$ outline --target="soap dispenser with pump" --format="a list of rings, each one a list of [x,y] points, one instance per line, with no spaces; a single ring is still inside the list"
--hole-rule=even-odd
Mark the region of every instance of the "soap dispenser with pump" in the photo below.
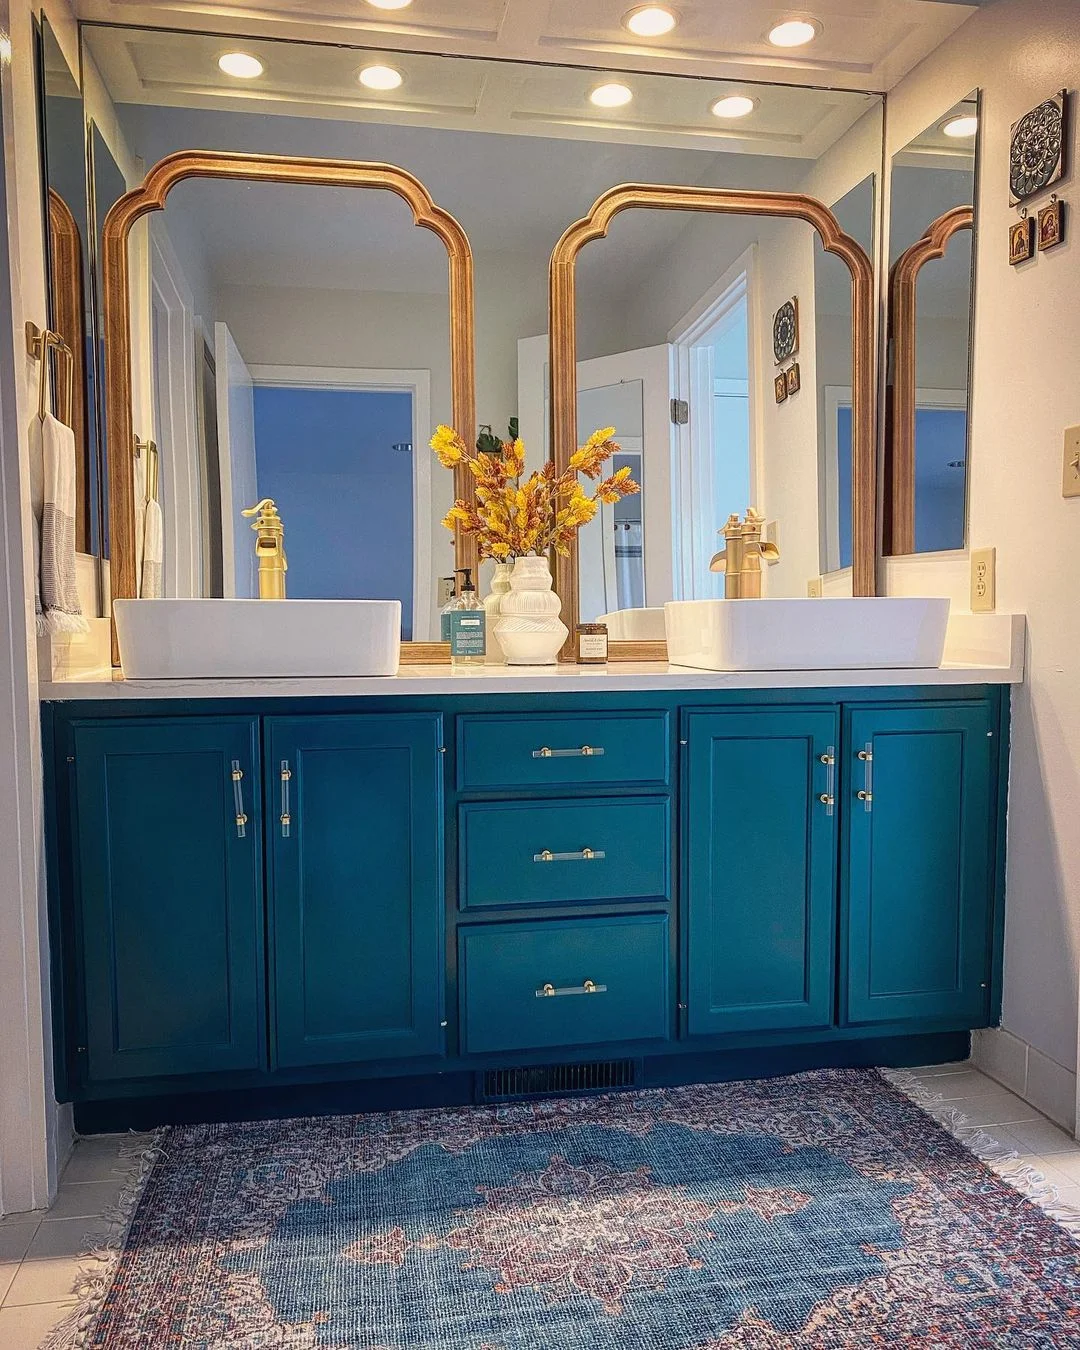
[[[473,582],[471,568],[457,569],[462,578],[459,597],[449,617],[451,660],[453,665],[481,665],[485,664],[486,642],[486,611]]]

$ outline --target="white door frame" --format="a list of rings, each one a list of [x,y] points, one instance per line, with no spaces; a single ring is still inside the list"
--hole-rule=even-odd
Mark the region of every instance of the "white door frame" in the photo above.
[[[336,388],[377,392],[407,392],[412,395],[413,493],[413,641],[431,641],[431,597],[434,591],[434,580],[432,574],[431,455],[426,452],[431,431],[430,410],[430,371],[425,369],[338,368],[256,364],[249,367],[254,384],[303,388]]]
[[[162,220],[150,221],[150,253],[151,331],[153,306],[158,302],[166,317],[167,327],[163,367],[169,376],[163,388],[151,374],[151,386],[156,396],[160,392],[162,405],[153,408],[162,471],[158,481],[166,486],[159,494],[164,520],[163,596],[196,597],[203,595],[203,574],[200,542],[203,517],[198,437],[195,422],[195,317],[193,296]],[[143,506],[149,462],[144,453],[142,474],[136,474],[136,518],[141,530]],[[163,355],[155,350],[151,360],[157,366]]]
[[[703,338],[745,299],[748,330],[747,366],[750,433],[750,503],[759,506],[761,437],[756,434],[759,416],[756,371],[756,312],[753,304],[756,245],[752,245],[731,264],[713,286],[688,311],[667,335],[674,348],[676,397],[688,403],[691,414],[687,422],[676,426],[672,489],[676,599],[700,598],[700,577],[710,575],[707,564],[718,549],[717,532],[723,524],[721,520],[706,529],[701,518],[700,503],[714,500],[714,442],[713,401],[715,386],[711,349],[701,345]]]

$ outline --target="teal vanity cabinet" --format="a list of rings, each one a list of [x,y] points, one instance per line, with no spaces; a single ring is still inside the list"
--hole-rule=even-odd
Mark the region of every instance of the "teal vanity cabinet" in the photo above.
[[[75,722],[72,728],[72,808],[75,822],[73,863],[78,893],[77,922],[85,1021],[75,1052],[81,1074],[95,1082],[258,1068],[265,1056],[261,795],[259,780],[259,724],[256,718],[175,718]]]
[[[431,1055],[442,1052],[444,1037],[441,718],[428,714],[413,716],[270,717],[266,721],[268,823],[273,1065],[299,1066]]]
[[[833,1022],[837,852],[836,790],[840,721],[837,707],[794,709],[756,708],[683,714],[685,808],[684,812],[686,1023],[692,1037],[725,1033],[829,1026]]]
[[[50,886],[58,1090],[89,1130],[260,1112],[282,1113],[466,1101],[579,1086],[689,1082],[843,1064],[906,1064],[963,1057],[971,1028],[992,1025],[999,1007],[1009,697],[997,687],[662,690],[491,696],[462,681],[462,694],[46,704]]]
[[[970,1026],[985,1024],[989,1012],[993,937],[994,853],[990,846],[998,804],[992,786],[997,758],[997,719],[985,702],[944,702],[926,705],[856,707],[847,712],[844,800],[847,824],[845,1020],[850,1024],[947,1020]]]

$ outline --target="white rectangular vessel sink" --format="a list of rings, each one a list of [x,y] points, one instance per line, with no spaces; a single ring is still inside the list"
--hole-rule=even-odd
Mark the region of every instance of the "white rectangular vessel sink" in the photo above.
[[[665,610],[669,663],[721,671],[938,668],[942,662],[949,611],[949,600],[936,598],[885,597],[678,601],[666,603]]]
[[[114,608],[124,676],[131,679],[390,676],[397,673],[400,655],[401,603],[395,600],[117,599]]]

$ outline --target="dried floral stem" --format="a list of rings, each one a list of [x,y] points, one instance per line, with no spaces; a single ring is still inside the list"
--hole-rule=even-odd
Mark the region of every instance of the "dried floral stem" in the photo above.
[[[462,437],[454,429],[440,425],[429,443],[443,466],[451,469],[463,463],[476,480],[476,506],[458,499],[443,520],[444,527],[476,536],[480,557],[503,561],[522,556],[543,555],[552,550],[566,556],[579,529],[596,515],[600,503],[612,503],[640,491],[627,465],[604,479],[601,468],[618,450],[613,428],[597,429],[571,457],[569,468],[557,476],[552,460],[524,479],[525,447],[520,438],[500,442],[500,452],[470,454]],[[591,496],[578,478],[582,476],[597,484]]]

